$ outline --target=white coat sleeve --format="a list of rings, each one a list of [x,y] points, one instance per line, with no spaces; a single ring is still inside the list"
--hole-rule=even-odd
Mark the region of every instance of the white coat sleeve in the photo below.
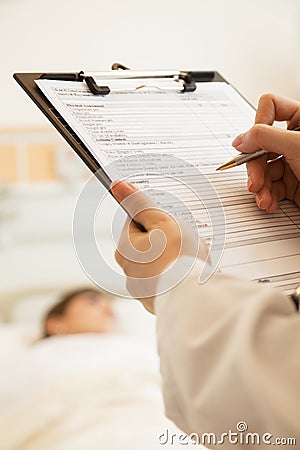
[[[187,434],[212,432],[220,434],[230,429],[235,431],[237,422],[246,421],[249,431],[260,433],[271,433],[275,436],[296,437],[300,446],[300,317],[291,300],[272,289],[232,277],[219,272],[214,274],[205,284],[199,285],[198,280],[202,263],[200,259],[193,270],[181,283],[164,295],[157,296],[155,303],[155,310],[157,317],[158,351],[160,359],[166,415]]]

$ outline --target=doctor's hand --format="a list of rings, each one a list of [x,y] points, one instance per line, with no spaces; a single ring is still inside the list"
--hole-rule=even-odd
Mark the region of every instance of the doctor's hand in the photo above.
[[[300,133],[297,131],[289,131],[277,128],[272,126],[274,121],[286,121],[289,130],[300,125],[300,103],[292,100],[270,94],[265,94],[260,99],[256,115],[255,124],[250,130],[245,133],[240,135],[233,141],[232,145],[241,152],[246,153],[252,153],[260,149],[268,150],[269,154],[252,161],[247,164],[248,174],[248,189],[255,194],[257,204],[259,208],[271,212],[275,212],[278,206],[278,202],[286,198],[293,201],[300,207]]]
[[[130,295],[140,300],[146,309],[153,313],[156,288],[161,274],[182,255],[201,257],[206,260],[209,251],[203,241],[198,239],[198,234],[185,223],[181,224],[165,212],[155,207],[150,198],[130,183],[126,182],[114,182],[111,187],[111,191],[117,200],[134,219],[144,227],[146,231],[141,231],[132,220],[128,218],[123,228],[115,255],[116,260],[123,270],[127,277],[126,285]]]

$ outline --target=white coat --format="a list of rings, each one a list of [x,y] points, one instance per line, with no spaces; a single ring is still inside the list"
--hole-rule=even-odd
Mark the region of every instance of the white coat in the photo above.
[[[164,295],[157,296],[155,304],[157,319],[158,351],[160,357],[166,415],[187,434],[215,433],[218,438],[230,430],[238,432],[239,421],[246,424],[247,431],[238,433],[238,438],[249,433],[258,433],[261,439],[265,433],[271,434],[270,443],[279,438],[296,438],[296,445],[282,445],[282,448],[300,448],[300,316],[291,300],[273,289],[236,278],[217,272],[202,286],[198,282],[202,263],[200,259],[193,270],[181,283]],[[223,445],[207,445],[211,448],[230,449],[264,448],[263,443],[252,445],[229,444],[226,438]]]

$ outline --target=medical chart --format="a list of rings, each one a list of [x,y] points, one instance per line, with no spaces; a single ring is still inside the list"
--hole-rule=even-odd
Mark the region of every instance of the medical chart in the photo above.
[[[273,215],[258,209],[253,196],[247,189],[247,167],[242,166],[221,172],[215,171],[218,166],[237,154],[231,143],[235,136],[251,127],[254,122],[255,111],[232,86],[223,82],[197,83],[197,89],[190,93],[175,92],[168,80],[159,85],[158,80],[143,80],[105,79],[102,84],[110,86],[111,92],[106,96],[94,96],[83,82],[36,80],[37,85],[86,146],[101,166],[113,180],[124,178],[129,179],[141,188],[148,189],[156,204],[188,222],[192,216],[200,235],[210,244],[213,235],[224,236],[225,246],[219,268],[229,273],[277,287],[287,293],[291,292],[300,281],[300,210],[292,202],[284,201]],[[212,210],[216,212],[213,224],[211,218]],[[207,182],[213,189],[203,189]],[[167,191],[171,196],[163,195]]]

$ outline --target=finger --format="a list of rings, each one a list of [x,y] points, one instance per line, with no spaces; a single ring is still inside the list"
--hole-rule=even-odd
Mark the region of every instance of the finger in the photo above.
[[[133,220],[128,217],[127,217],[123,226],[123,227],[119,240],[114,256],[116,261],[121,268],[124,269],[124,265],[126,260],[126,258],[123,251],[123,248],[125,241],[127,244],[129,236],[128,230]],[[131,241],[129,243],[131,246]]]
[[[271,187],[266,185],[264,185],[261,190],[257,193],[255,198],[257,204],[260,209],[265,210],[271,205],[273,200],[272,198],[271,191]]]
[[[278,155],[275,153],[268,153],[268,155],[259,158],[255,160],[251,161],[247,163],[248,181],[248,188],[250,192],[257,193],[261,189],[265,182],[265,175],[266,171],[270,171],[270,165],[275,164],[281,160],[272,161],[272,158],[278,158]],[[279,179],[283,175],[284,169],[283,163],[280,163],[280,169],[277,169],[278,174],[277,178],[276,178],[274,169],[271,173],[272,180]]]
[[[261,190],[264,184],[265,178],[265,174],[267,167],[267,156],[263,156],[263,157],[257,159],[249,162],[247,163],[248,181],[248,188],[250,192],[256,193]]]
[[[247,132],[240,136],[238,142],[233,142],[234,146],[240,151],[244,153],[253,153],[258,150],[263,149],[269,152],[273,152],[279,155],[283,154],[288,159],[299,159],[300,136],[298,132],[289,131],[270,126],[268,125],[258,124],[254,126]]]
[[[124,208],[133,219],[144,226],[148,230],[154,229],[157,224],[169,219],[168,214],[160,209],[158,209],[149,197],[130,183],[121,181],[113,182],[110,189],[117,200]]]
[[[267,163],[264,175],[264,184],[256,193],[256,201],[259,207],[270,212],[274,212],[278,206],[278,202],[284,198],[288,198],[288,192],[291,199],[292,199],[297,186],[298,182],[288,165],[284,164],[284,159],[279,159]]]
[[[123,268],[123,259],[124,259],[120,252],[116,248],[114,255],[116,261],[118,265],[122,268]]]
[[[285,172],[285,167],[284,163],[281,158],[276,160],[268,162],[266,168],[264,176],[264,184],[262,188],[256,193],[256,198],[260,208],[263,209],[269,209],[272,202],[273,197],[273,193],[272,189],[276,182],[280,180],[285,184],[283,179]]]
[[[280,96],[272,94],[265,94],[261,96],[258,105],[255,121],[256,124],[265,124],[272,125],[275,120],[280,121],[285,121],[290,122],[294,120],[298,117],[300,120],[300,104],[296,101]],[[296,122],[294,126],[298,125]]]
[[[115,259],[121,268],[125,271],[126,266],[128,261],[135,261],[138,259],[137,255],[139,251],[135,246],[135,238],[132,234],[132,230],[130,231],[131,228],[137,230],[137,228],[130,219],[127,219],[125,223],[119,240],[118,245],[115,251]],[[148,241],[146,237],[145,241],[147,246]],[[145,234],[144,232],[139,234]]]
[[[298,183],[298,185],[294,193],[294,195],[293,199],[297,206],[300,208],[300,183]]]
[[[295,199],[296,191],[298,189],[299,185],[299,181],[296,177],[294,173],[288,164],[285,164],[283,159],[282,163],[284,164],[284,168],[283,181],[286,187],[286,198],[290,200],[294,201],[297,203]]]
[[[286,188],[284,183],[282,180],[278,180],[280,181],[273,182],[272,186],[271,191],[272,202],[271,203],[266,209],[267,212],[272,213],[276,211],[278,206],[279,201],[283,200],[286,196]]]
[[[284,158],[278,158],[275,160],[268,161],[266,171],[268,175],[269,175],[272,182],[280,180],[284,175],[287,166],[284,162]]]
[[[163,255],[167,245],[167,237],[165,231],[161,228],[153,229],[148,232],[142,232],[137,228],[132,220],[127,219],[121,234],[118,245],[118,255],[116,255],[117,262],[121,261],[123,270],[124,270],[124,263],[126,266],[126,261],[142,264],[151,263],[155,261]],[[177,229],[171,228],[175,235],[177,233],[181,230]],[[169,224],[174,222],[169,221]]]

